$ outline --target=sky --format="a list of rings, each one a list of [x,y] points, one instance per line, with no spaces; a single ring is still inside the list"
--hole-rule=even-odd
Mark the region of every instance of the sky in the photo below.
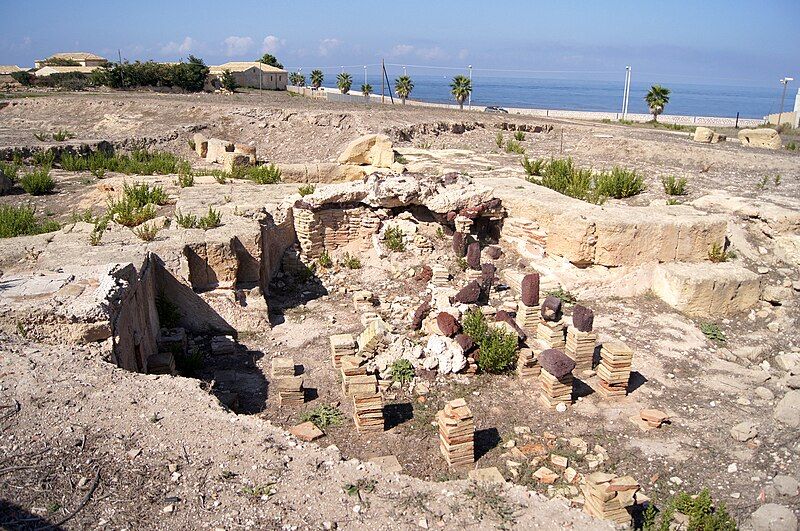
[[[212,64],[236,60],[253,60],[265,52],[273,53],[288,69],[339,71],[341,66],[354,73],[385,60],[395,70],[406,64],[413,74],[457,72],[472,63],[475,75],[587,79],[618,79],[627,65],[631,65],[636,79],[681,83],[774,86],[784,75],[800,79],[800,0],[674,0],[670,2],[615,0],[484,1],[408,0],[401,2],[360,1],[212,1],[206,0],[68,1],[36,0],[32,2],[0,0],[0,63],[33,67],[33,61],[60,51],[89,51],[116,61],[119,49],[124,60],[179,60],[193,54]]]

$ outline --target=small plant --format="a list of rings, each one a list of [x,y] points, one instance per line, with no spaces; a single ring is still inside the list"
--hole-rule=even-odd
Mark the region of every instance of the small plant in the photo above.
[[[328,405],[320,405],[301,414],[299,419],[303,422],[311,422],[319,428],[324,429],[330,426],[340,426],[344,419],[344,415],[341,410],[334,406]]]
[[[440,227],[437,227],[435,234],[436,238],[439,239],[443,239],[445,238],[445,234],[443,229],[440,225]]]
[[[411,382],[414,379],[415,373],[414,367],[409,360],[402,358],[394,362],[391,367],[391,376],[392,380],[404,384]]]
[[[560,299],[563,304],[574,304],[577,300],[575,296],[571,292],[564,290],[561,286],[556,289],[545,292],[545,297],[552,296]]]
[[[709,260],[716,263],[726,262],[736,257],[736,253],[731,250],[725,249],[725,247],[719,243],[715,242],[709,250],[708,255]]]
[[[488,332],[488,325],[484,315],[478,308],[474,308],[468,311],[467,311],[462,320],[462,325],[464,333],[472,339],[475,343],[480,344],[485,338]]]
[[[462,271],[466,271],[468,267],[468,264],[465,258],[461,257],[456,259],[456,266]]]
[[[277,491],[274,487],[275,483],[269,483],[267,484],[250,486],[246,486],[242,488],[242,493],[250,496],[258,498],[267,497],[271,496],[277,493]]]
[[[0,177],[4,177],[8,179],[13,183],[17,182],[17,177],[19,172],[20,166],[16,163],[10,163],[0,162]]]
[[[785,146],[787,150],[793,151],[797,150],[797,145],[794,141],[790,141]]]
[[[62,142],[66,140],[74,138],[76,136],[68,130],[63,130],[59,129],[58,131],[52,134],[52,139],[58,142]]]
[[[661,181],[666,194],[672,196],[682,196],[688,193],[686,189],[687,179],[683,177],[677,178],[672,175],[662,177]]]
[[[506,143],[505,148],[506,153],[524,154],[525,150],[519,142],[510,138]]]
[[[36,216],[33,206],[22,205],[18,206],[0,204],[0,238],[5,238],[29,235],[36,235],[57,230],[61,227],[58,222],[51,220],[40,221]]]
[[[402,230],[398,227],[388,227],[384,234],[384,241],[388,249],[394,252],[401,252],[405,251],[404,235]]]
[[[157,234],[159,229],[155,223],[144,223],[137,227],[133,229],[134,234],[142,240],[145,241],[153,241]]]
[[[506,371],[516,364],[517,358],[518,337],[515,332],[510,332],[497,328],[491,328],[480,343],[480,356],[478,359],[478,366],[481,371],[491,373],[501,373]]]
[[[404,156],[401,154],[396,154],[394,158],[394,161],[400,164],[408,164],[408,159]]]
[[[373,492],[377,483],[376,480],[360,479],[355,483],[350,485],[350,483],[343,485],[343,490],[350,496],[356,496],[361,504],[368,508],[369,502],[362,497],[362,493],[368,494]]]
[[[183,214],[180,210],[176,210],[175,217],[176,222],[180,227],[189,229],[193,228],[197,228],[198,224],[197,216],[192,214]]]
[[[726,342],[726,337],[723,331],[719,327],[719,326],[713,323],[702,323],[700,326],[701,331],[708,339],[719,342]]]
[[[181,314],[177,305],[162,295],[156,297],[155,303],[157,315],[159,320],[159,324],[161,328],[174,328],[179,325],[181,318]]]
[[[115,222],[128,227],[135,227],[155,217],[156,213],[155,205],[162,205],[167,203],[168,197],[161,186],[151,187],[145,183],[134,183],[130,185],[124,182],[122,196],[117,199],[111,199],[108,203],[108,214]]]
[[[50,174],[50,166],[41,166],[30,172],[25,173],[20,180],[20,184],[25,191],[31,195],[37,196],[47,194],[53,191],[56,184]]]
[[[90,235],[90,237],[89,241],[91,246],[98,246],[100,245],[102,241],[103,231],[95,230],[93,230]]]
[[[185,354],[181,352],[174,353],[175,362],[177,371],[182,375],[189,377],[193,377],[197,375],[203,367],[204,361],[204,356],[202,351],[195,347]]]
[[[305,184],[307,185],[303,185],[298,188],[298,193],[302,196],[310,195],[314,193],[315,191],[315,186],[312,184]]]
[[[635,170],[629,170],[614,166],[610,172],[603,172],[595,177],[594,188],[596,193],[601,196],[619,199],[631,197],[644,191],[646,187],[642,176],[638,175]]]
[[[274,184],[280,182],[281,175],[281,171],[275,164],[270,164],[267,166],[263,165],[259,166],[254,166],[246,168],[244,176],[258,184]]]
[[[428,140],[421,140],[417,142],[416,141],[415,147],[419,149],[430,149],[432,146],[432,142]]]
[[[42,142],[49,140],[50,136],[48,133],[44,132],[36,132],[35,134],[34,132],[34,137],[38,140]]]
[[[678,205],[682,203],[678,200],[674,198],[668,198],[666,201],[666,205],[671,206]]]
[[[759,182],[757,183],[756,187],[759,191],[763,191],[768,186],[769,182],[769,177],[767,176],[763,176]]]
[[[49,149],[45,151],[39,151],[35,152],[32,156],[32,161],[35,166],[43,166],[52,167],[55,160],[55,155],[53,151]]]
[[[90,223],[94,223],[95,219],[93,213],[91,209],[87,209],[82,212],[75,211],[73,210],[70,216],[70,223],[76,223],[81,222]]]
[[[329,254],[327,250],[323,250],[320,256],[317,261],[320,267],[327,269],[333,267],[333,261]]]
[[[187,143],[190,148],[192,151],[196,151],[196,144],[194,140],[193,139],[189,139]]]
[[[782,179],[781,175],[777,174],[779,175],[775,175],[773,181],[775,186],[779,186],[781,183]]]
[[[523,156],[521,163],[525,171],[528,176],[540,176],[544,165],[546,160],[540,158],[532,161],[526,156]]]
[[[192,187],[194,184],[194,176],[190,173],[185,174],[179,174],[177,179],[177,183],[181,188]]]
[[[362,265],[359,258],[352,256],[348,253],[344,253],[340,260],[340,264],[344,267],[348,269],[361,269]]]
[[[684,492],[679,493],[668,502],[663,510],[659,512],[651,503],[644,512],[642,530],[647,531],[659,531],[672,529],[676,513],[680,513],[688,518],[688,522],[682,523],[679,527],[692,531],[736,531],[738,528],[735,521],[727,511],[724,502],[714,506],[712,498],[708,489],[705,489],[698,494],[694,496]]]
[[[221,225],[221,214],[210,206],[206,215],[198,219],[196,226],[204,230],[215,228]]]
[[[504,144],[504,137],[502,133],[498,132],[495,137],[495,142],[498,148],[502,148]]]
[[[526,136],[525,132],[521,131],[516,131],[513,136],[516,141],[521,142],[525,140]]]

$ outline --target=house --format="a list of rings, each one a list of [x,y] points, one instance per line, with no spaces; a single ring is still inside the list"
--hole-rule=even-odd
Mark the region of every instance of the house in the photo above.
[[[34,75],[38,77],[46,77],[53,74],[72,73],[80,73],[86,75],[88,75],[98,68],[98,66],[45,66],[35,71]]]
[[[288,75],[288,71],[258,62],[229,62],[215,66],[210,66],[206,89],[211,90],[219,89],[221,85],[220,78],[225,70],[230,71],[239,86],[244,87],[272,90],[286,90]]]
[[[18,82],[11,76],[15,72],[20,72],[24,70],[15,65],[0,65],[0,85],[12,84],[16,84]]]
[[[60,64],[66,66],[64,63],[78,63],[71,66],[90,67],[96,67],[103,66],[108,63],[108,60],[98,55],[86,52],[66,52],[64,53],[58,53],[51,56],[46,59],[35,61],[35,68],[39,69],[46,66],[51,62],[57,65]]]

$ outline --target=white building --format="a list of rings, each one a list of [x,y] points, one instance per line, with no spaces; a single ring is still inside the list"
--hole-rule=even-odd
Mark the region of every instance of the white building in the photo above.
[[[240,87],[259,88],[269,90],[286,90],[288,75],[288,71],[258,62],[229,62],[223,64],[209,67],[209,76],[206,85],[207,90],[212,90],[221,88],[220,78],[225,70],[229,70]]]

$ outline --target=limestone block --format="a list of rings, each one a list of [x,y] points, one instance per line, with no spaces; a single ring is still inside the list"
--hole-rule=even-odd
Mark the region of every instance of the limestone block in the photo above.
[[[394,153],[391,141],[388,136],[380,134],[368,134],[360,137],[350,142],[338,159],[338,163],[345,164],[368,165],[375,166],[381,168],[390,168],[394,161]]]
[[[702,127],[697,127],[695,131],[693,139],[695,142],[706,143],[717,143],[726,140],[726,136],[718,134],[710,128]]]
[[[230,173],[233,172],[236,167],[242,167],[251,165],[251,159],[249,155],[243,153],[229,152],[221,153],[221,162],[225,171]]]
[[[251,164],[256,164],[256,147],[254,146],[243,144],[234,144],[234,153],[239,153],[247,155]]]
[[[756,147],[770,149],[779,149],[782,147],[780,136],[775,129],[765,128],[757,129],[743,129],[738,133],[738,137],[742,145],[752,147]]]
[[[226,140],[212,138],[207,141],[207,147],[206,160],[209,162],[215,162],[222,163],[223,161],[224,153],[229,152],[234,152],[235,147],[233,143]]]
[[[208,140],[203,134],[199,133],[195,133],[193,136],[194,148],[196,152],[201,158],[205,158],[207,156],[208,146]]]
[[[758,275],[738,265],[730,263],[686,263],[674,262],[657,266],[653,278],[653,292],[672,307],[690,316],[717,316],[734,314],[748,310],[759,301],[761,290],[761,282]]]

